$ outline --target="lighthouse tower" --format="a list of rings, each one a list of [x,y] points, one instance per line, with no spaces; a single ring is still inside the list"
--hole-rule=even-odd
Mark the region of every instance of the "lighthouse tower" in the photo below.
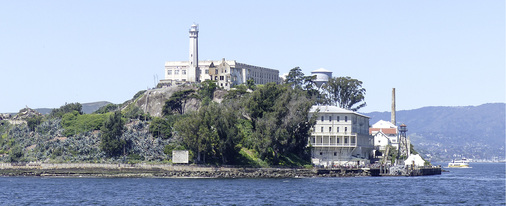
[[[190,28],[189,32],[190,42],[189,54],[189,58],[188,81],[193,82],[199,82],[200,71],[198,63],[198,25],[194,24]]]

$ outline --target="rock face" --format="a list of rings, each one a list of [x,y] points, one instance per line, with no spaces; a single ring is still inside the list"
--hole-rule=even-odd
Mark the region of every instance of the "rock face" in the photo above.
[[[146,113],[148,113],[152,116],[157,117],[162,117],[162,109],[164,105],[166,100],[167,100],[171,97],[174,92],[185,90],[192,89],[196,90],[196,88],[192,86],[176,86],[159,88],[148,90],[141,97],[136,100],[134,104],[140,108]],[[200,105],[200,100],[192,99],[187,101],[185,107],[185,111],[197,110]]]
[[[42,116],[42,114],[33,109],[27,107],[20,110],[18,114],[13,117],[13,120],[25,120],[32,117],[37,116]]]
[[[175,86],[159,88],[148,90],[138,99],[134,100],[134,104],[144,111],[142,112],[148,113],[152,116],[157,117],[162,117],[162,110],[166,100],[167,100],[176,92],[190,89],[199,90],[195,87],[190,85],[184,85],[182,86]],[[197,109],[200,108],[201,100],[192,98],[188,100],[184,106],[184,111],[186,112],[199,110]],[[220,103],[227,92],[223,90],[215,90],[213,101]]]

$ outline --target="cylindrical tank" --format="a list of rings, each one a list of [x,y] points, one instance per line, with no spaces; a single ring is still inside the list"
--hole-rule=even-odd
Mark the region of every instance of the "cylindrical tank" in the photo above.
[[[323,68],[321,68],[317,70],[311,72],[312,76],[316,76],[315,82],[318,87],[319,87],[323,84],[327,82],[328,82],[328,80],[332,78],[332,72],[327,70]]]

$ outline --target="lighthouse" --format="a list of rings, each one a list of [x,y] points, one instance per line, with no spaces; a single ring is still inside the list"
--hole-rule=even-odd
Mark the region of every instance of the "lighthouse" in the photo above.
[[[199,82],[200,71],[198,63],[198,32],[199,34],[198,26],[197,24],[193,24],[190,29],[189,32],[190,43],[189,52],[189,62],[188,81],[193,82]]]

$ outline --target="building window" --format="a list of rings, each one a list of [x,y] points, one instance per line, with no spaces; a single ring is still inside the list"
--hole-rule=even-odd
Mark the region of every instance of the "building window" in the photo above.
[[[172,70],[167,70],[167,75],[172,75]]]
[[[338,136],[337,141],[338,145],[340,142],[340,138]]]
[[[337,116],[337,120],[339,123],[340,119],[340,116]]]
[[[187,81],[185,80],[187,79],[182,79],[183,82]]]
[[[186,70],[182,70],[182,74],[185,75],[186,75]]]
[[[321,121],[324,121],[324,116],[321,116]]]
[[[312,143],[315,144],[316,143],[315,138],[314,136],[312,139]]]
[[[209,74],[209,70],[207,68],[205,71],[205,74]]]
[[[220,76],[220,80],[224,80],[224,76]]]
[[[332,132],[332,127],[329,127],[329,132]]]
[[[339,133],[339,127],[337,127],[337,133]]]
[[[332,120],[332,116],[329,116],[329,122],[333,121]]]
[[[323,155],[322,151],[321,153],[320,151],[320,156]]]
[[[337,152],[334,152],[334,156],[337,156]]]
[[[179,75],[179,70],[174,70],[174,74],[177,75]]]
[[[324,130],[323,132],[323,127],[321,127],[321,131],[323,134]]]
[[[346,136],[344,139],[344,143],[347,144],[348,142],[348,138]]]
[[[347,127],[345,127],[345,134],[347,131]]]
[[[348,119],[346,115],[345,117],[345,121],[346,123]]]
[[[351,137],[351,143],[354,144],[355,142],[355,137]]]

